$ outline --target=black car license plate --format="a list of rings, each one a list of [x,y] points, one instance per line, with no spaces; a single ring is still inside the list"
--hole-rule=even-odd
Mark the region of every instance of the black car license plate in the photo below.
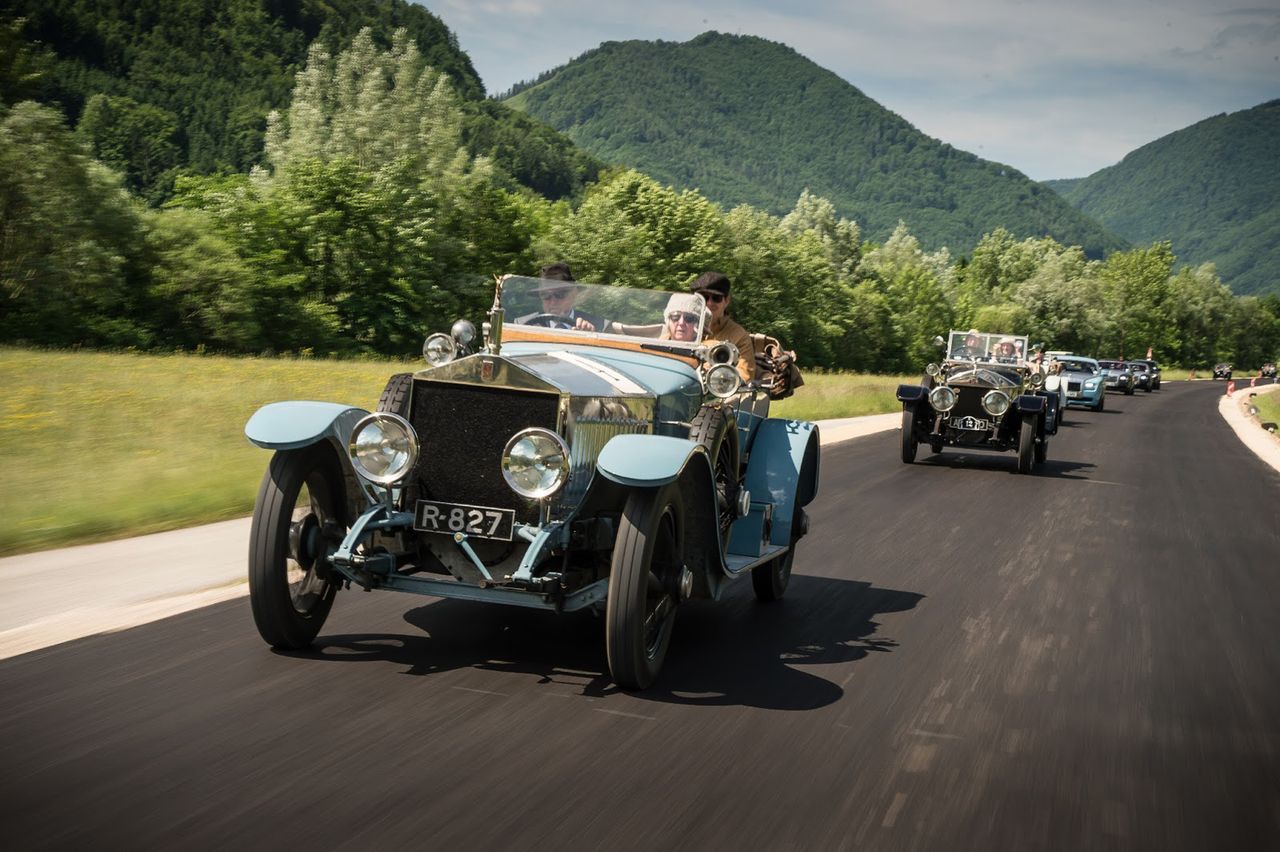
[[[988,420],[969,416],[952,419],[951,424],[955,429],[970,431],[986,431],[992,429],[992,422]]]
[[[452,535],[459,533],[472,537],[511,541],[513,536],[514,510],[423,500],[419,500],[416,505],[414,527],[418,531]]]

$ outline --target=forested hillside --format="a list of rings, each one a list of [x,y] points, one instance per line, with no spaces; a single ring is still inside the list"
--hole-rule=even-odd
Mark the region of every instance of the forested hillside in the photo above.
[[[1040,185],[1010,167],[984,160],[928,137],[839,77],[784,46],[761,38],[707,33],[686,43],[630,41],[605,44],[527,86],[517,87],[505,101],[552,125],[607,162],[625,164],[678,187],[695,188],[728,207],[743,202],[780,215],[789,210],[799,192],[805,188],[832,201],[841,215],[857,220],[868,238],[883,241],[902,220],[926,247],[948,246],[955,254],[966,254],[988,230],[1002,226],[1018,237],[1050,236],[1063,243],[1081,245],[1092,258],[1123,244]]]
[[[1192,264],[1214,262],[1222,279],[1238,294],[1280,293],[1280,99],[1244,111],[1216,116],[1156,140],[1129,154],[1119,163],[1080,180],[1049,182],[1050,186],[1083,211],[1134,243],[1169,238],[1178,246],[1181,259]]]
[[[394,30],[404,27],[430,66],[446,74],[465,104],[464,139],[473,155],[490,155],[506,175],[544,195],[563,197],[577,192],[598,173],[599,163],[546,126],[484,99],[483,85],[450,30],[424,7],[399,0],[99,0],[7,0],[0,16],[0,46],[9,57],[0,62],[0,100],[11,103],[27,98],[57,106],[101,160],[123,172],[128,186],[154,203],[168,198],[177,174],[243,171],[261,162],[266,114],[288,106],[289,94],[314,42],[334,52],[346,47],[361,28],[369,27],[376,42],[386,47]]]

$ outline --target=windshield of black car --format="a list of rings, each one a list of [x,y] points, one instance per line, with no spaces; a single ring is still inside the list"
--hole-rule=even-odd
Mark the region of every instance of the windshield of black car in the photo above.
[[[1093,374],[1097,372],[1093,364],[1088,362],[1060,359],[1060,363],[1062,363],[1062,370],[1070,372],[1077,372]]]
[[[1113,361],[1098,361],[1100,368],[1107,370],[1122,370],[1124,366],[1123,362]]]
[[[970,331],[950,331],[946,352],[949,359],[1012,364],[1024,359],[1029,351],[1027,336],[1021,336]]]
[[[598,334],[627,337],[658,338],[675,343],[685,342],[692,345],[701,339],[710,318],[702,296],[685,291],[679,292],[590,284],[579,282],[507,276],[502,281],[502,299],[507,324],[535,327],[583,335]]]
[[[1138,363],[1134,363],[1129,366],[1135,371],[1138,372],[1146,372],[1148,367],[1144,364]]]

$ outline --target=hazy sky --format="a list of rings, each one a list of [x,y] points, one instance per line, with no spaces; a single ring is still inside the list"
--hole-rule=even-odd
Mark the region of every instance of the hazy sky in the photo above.
[[[707,30],[754,35],[783,43],[845,79],[928,134],[984,158],[1010,164],[1037,180],[1086,176],[1152,140],[1213,115],[1248,108],[1280,96],[1280,2],[1215,0],[974,0],[713,0],[694,4],[677,0],[416,0],[437,14],[456,35],[491,94],[558,66],[607,40],[687,40]]]

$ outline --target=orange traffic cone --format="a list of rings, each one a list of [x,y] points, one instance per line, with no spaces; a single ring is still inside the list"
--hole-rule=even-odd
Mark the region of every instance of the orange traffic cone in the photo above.
[[[1227,384],[1226,392],[1227,396],[1231,396],[1235,388],[1235,384],[1234,380],[1230,380]]]

